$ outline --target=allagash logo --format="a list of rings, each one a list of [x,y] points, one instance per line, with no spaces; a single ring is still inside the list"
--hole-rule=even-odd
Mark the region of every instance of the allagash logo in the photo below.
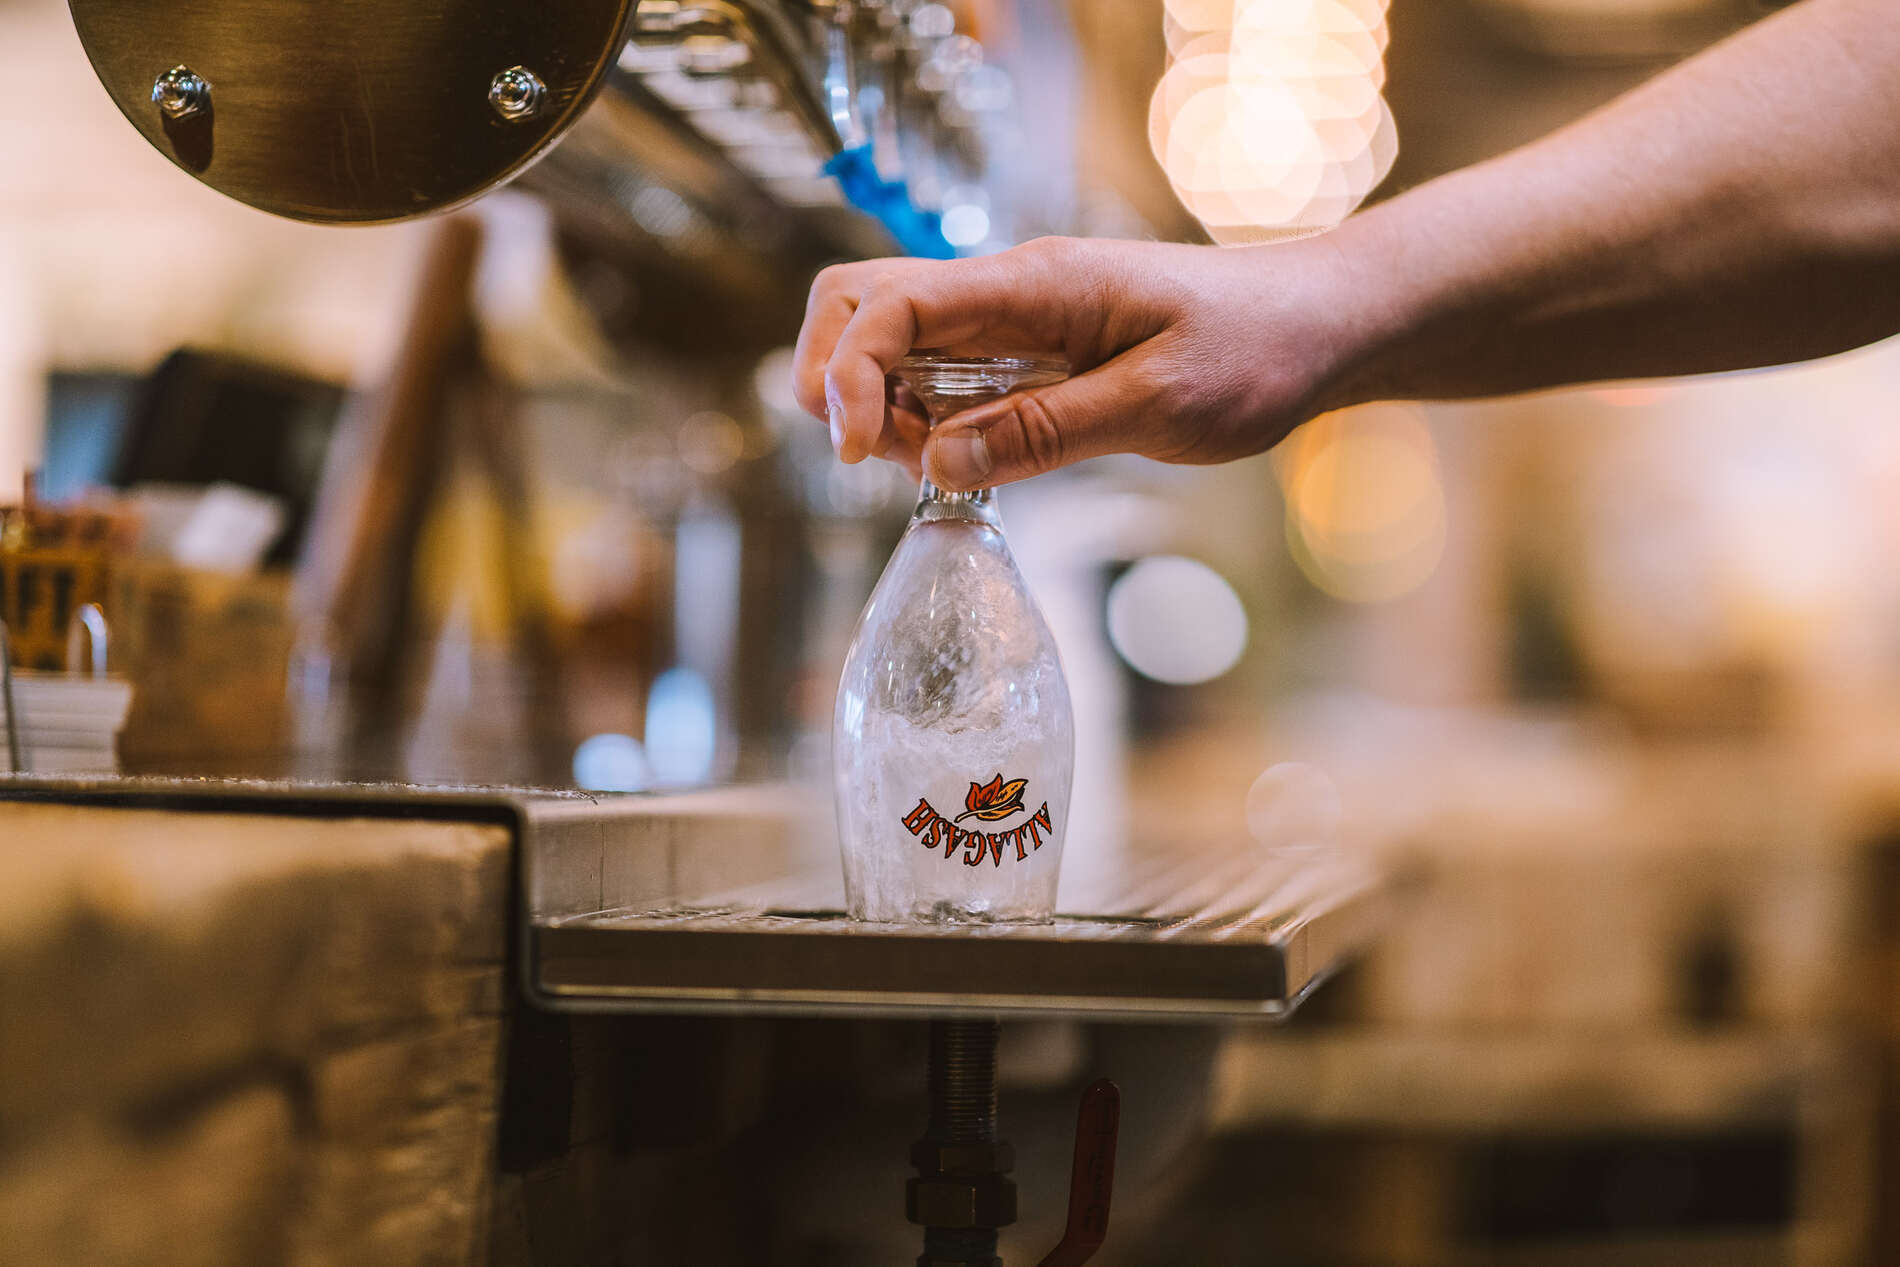
[[[1013,829],[994,833],[966,830],[956,824],[972,816],[983,822],[999,822],[1025,810],[1023,798],[1027,785],[1027,779],[1004,780],[1000,772],[986,785],[972,781],[965,799],[965,810],[953,819],[940,814],[924,797],[901,821],[904,827],[928,848],[943,848],[946,862],[962,850],[964,866],[978,866],[987,857],[994,866],[1001,866],[1006,848],[1012,850],[1016,861],[1025,861],[1053,832],[1047,801],[1026,820]]]
[[[1005,783],[999,772],[989,784],[982,785],[972,782],[965,800],[966,810],[952,821],[959,822],[973,815],[986,822],[1002,820],[1023,809],[1022,797],[1027,785],[1027,779],[1015,779]]]

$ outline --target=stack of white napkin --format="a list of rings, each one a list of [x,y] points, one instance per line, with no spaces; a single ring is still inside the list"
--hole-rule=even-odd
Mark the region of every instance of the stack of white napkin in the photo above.
[[[118,766],[116,740],[128,714],[132,695],[131,683],[124,679],[14,670],[12,676],[13,720],[26,773],[116,773]],[[6,741],[7,703],[4,691],[0,691],[0,773],[6,772],[8,760]]]

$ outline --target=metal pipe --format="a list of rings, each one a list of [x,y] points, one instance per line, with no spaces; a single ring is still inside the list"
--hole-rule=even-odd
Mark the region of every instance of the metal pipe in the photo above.
[[[994,1021],[937,1021],[930,1027],[928,1076],[929,1116],[926,1138],[938,1142],[992,1142],[996,1139],[997,1119],[996,1053],[1001,1024]]]
[[[941,1020],[930,1023],[928,1089],[929,1116],[925,1136],[912,1147],[912,1159],[920,1174],[909,1182],[906,1210],[911,1221],[925,1227],[924,1250],[916,1267],[1001,1267],[996,1253],[998,1229],[1016,1221],[1016,1188],[1007,1176],[1014,1163],[1013,1148],[997,1138],[996,1050],[1001,1024],[993,1020]]]

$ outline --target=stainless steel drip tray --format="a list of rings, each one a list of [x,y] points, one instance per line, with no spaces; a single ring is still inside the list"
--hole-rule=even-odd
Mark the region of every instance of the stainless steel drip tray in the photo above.
[[[1383,887],[1368,869],[1330,850],[1265,852],[1248,849],[1135,852],[1108,869],[1109,879],[1076,887],[1094,913],[1064,915],[1045,925],[880,925],[852,922],[835,906],[837,882],[828,875],[790,876],[710,901],[655,909],[594,911],[547,920],[532,928],[534,988],[552,1007],[847,1014],[1037,1014],[1096,1019],[1281,1017],[1374,932]],[[822,893],[831,903],[800,901]]]
[[[1284,1012],[1315,979],[1301,938],[1228,940],[1168,938],[1169,922],[1068,916],[1041,927],[904,929],[856,925],[837,912],[765,912],[754,915],[605,917],[536,930],[537,973],[544,993],[577,1002],[721,1003],[739,1010],[866,1012],[1241,1015],[1273,1016]]]

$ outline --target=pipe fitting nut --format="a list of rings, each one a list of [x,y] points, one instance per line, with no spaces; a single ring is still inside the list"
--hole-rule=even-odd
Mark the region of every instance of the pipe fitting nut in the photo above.
[[[947,1176],[910,1179],[907,1186],[907,1216],[914,1225],[942,1228],[1000,1228],[1013,1223],[1017,1216],[1017,1191],[1013,1181],[1001,1175]]]
[[[991,1141],[941,1142],[929,1140],[919,1140],[911,1146],[910,1159],[914,1168],[926,1177],[945,1176],[1003,1174],[1013,1171],[1015,1160],[1013,1146],[1006,1141]]]

